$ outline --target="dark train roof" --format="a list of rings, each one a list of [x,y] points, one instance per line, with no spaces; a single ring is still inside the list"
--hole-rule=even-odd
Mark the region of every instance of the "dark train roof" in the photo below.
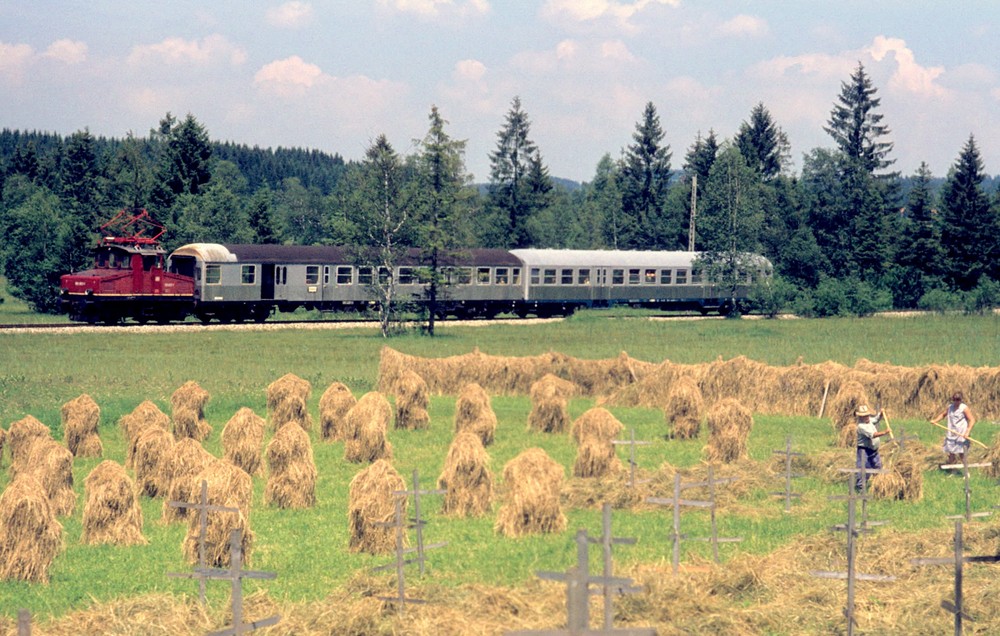
[[[358,264],[372,261],[377,252],[365,248],[342,246],[318,246],[198,243],[183,246],[174,251],[170,256],[192,256],[207,262],[226,262],[292,264]],[[522,262],[507,250],[474,248],[447,252],[439,258],[439,266],[469,266],[474,265],[519,266]],[[429,257],[418,248],[409,248],[398,260],[397,265],[428,265]]]

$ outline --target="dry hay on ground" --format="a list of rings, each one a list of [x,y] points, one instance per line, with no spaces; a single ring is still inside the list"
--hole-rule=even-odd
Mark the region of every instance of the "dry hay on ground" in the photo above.
[[[484,515],[491,510],[493,495],[493,476],[489,466],[490,459],[479,436],[470,429],[456,434],[449,448],[445,461],[443,471],[437,480],[437,488],[446,490],[441,510],[445,514],[463,517]]]
[[[100,420],[100,408],[88,394],[83,394],[64,404],[61,409],[61,420],[64,431],[66,445],[74,457],[100,457],[104,449],[98,434],[98,427]]]
[[[253,493],[252,478],[241,469],[224,460],[216,459],[199,473],[190,478],[191,491],[200,493],[202,481],[206,482],[208,504],[234,509],[237,511],[207,511],[205,558],[207,567],[229,567],[231,554],[230,537],[232,531],[239,530],[242,534],[241,547],[245,564],[249,564],[251,559],[254,536],[249,524],[250,507]],[[187,532],[182,544],[182,551],[188,563],[198,563],[198,550],[201,514],[190,514],[188,518]]]
[[[312,448],[308,433],[300,427],[289,423],[282,427],[267,446],[266,456],[269,472],[264,495],[264,503],[281,508],[310,508],[316,505],[315,491],[317,478],[317,471],[313,456]]]
[[[160,482],[164,489],[164,499],[161,516],[161,523],[172,523],[184,520],[189,514],[188,509],[171,505],[172,502],[198,503],[200,496],[200,486],[192,491],[191,477],[199,473],[217,459],[203,448],[199,441],[188,438],[176,442],[166,451],[161,463],[159,472]]]
[[[752,413],[735,399],[726,398],[713,405],[708,411],[706,421],[710,433],[705,451],[706,460],[712,463],[730,463],[747,458],[747,443],[753,424]]]
[[[289,422],[295,422],[306,431],[311,430],[312,426],[312,419],[307,408],[308,401],[312,393],[312,387],[310,383],[292,373],[288,373],[268,385],[266,392],[267,398],[267,410],[272,430],[277,431],[285,424]]]
[[[494,440],[497,423],[497,418],[492,408],[490,397],[482,387],[474,382],[463,386],[455,403],[455,432],[470,431],[476,434],[484,446],[492,444]]]
[[[896,447],[890,457],[884,458],[884,468],[886,472],[874,475],[870,480],[869,489],[872,495],[878,499],[893,499],[911,501],[920,501],[923,497],[923,469],[919,454],[911,445],[906,451],[901,451]]]
[[[101,544],[124,545],[144,545],[148,543],[142,533],[143,527],[143,517],[134,483],[122,465],[110,460],[105,460],[92,470],[84,480],[85,502],[82,519],[82,543],[90,545]]]
[[[58,516],[72,515],[76,506],[76,494],[73,488],[73,457],[69,450],[51,438],[39,437],[33,440],[26,458],[16,466],[12,466],[11,473],[12,479],[22,475],[31,475],[42,485],[42,492],[48,497],[54,513]]]
[[[22,474],[11,481],[0,495],[0,580],[18,580],[39,583],[48,583],[48,571],[54,559],[63,548],[62,528],[43,486],[35,477],[29,474]]]
[[[988,462],[992,465],[984,468],[984,472],[991,478],[996,478],[1000,477],[1000,431],[994,437],[985,452],[986,452],[983,462]]]
[[[170,432],[170,418],[157,407],[155,403],[147,400],[141,403],[131,412],[121,417],[118,423],[125,436],[127,445],[125,467],[133,470],[134,464],[135,446],[142,431],[149,427],[157,427]]]
[[[528,431],[555,433],[565,432],[569,426],[570,420],[567,408],[567,400],[575,391],[575,385],[548,373],[532,385],[530,393],[532,405],[528,420]]]
[[[400,504],[400,521],[405,524],[408,499],[392,493],[406,490],[406,483],[388,459],[379,459],[360,472],[351,480],[349,488],[348,516],[349,526],[349,550],[356,552],[363,552],[371,554],[386,554],[395,551],[396,531],[391,527],[383,527],[377,524],[391,524],[395,522],[396,501]]]
[[[427,409],[429,405],[429,394],[426,382],[415,372],[407,370],[401,376],[396,384],[395,396],[396,410],[394,427],[398,429],[415,430],[427,429],[429,425],[429,415]]]
[[[174,444],[174,438],[170,432],[158,427],[149,427],[141,431],[136,441],[133,461],[136,478],[136,483],[140,494],[152,497],[164,496],[169,485],[164,479],[163,470],[163,465]]]
[[[29,415],[11,424],[8,433],[8,444],[11,457],[11,474],[15,474],[23,462],[27,461],[32,445],[37,439],[51,439],[51,433],[47,426],[32,416]]]
[[[770,412],[770,403],[773,399],[773,387],[779,383],[780,369],[741,355],[728,360],[719,359],[708,364],[701,373],[700,388],[706,403],[713,404],[725,399],[735,399],[754,412]]]
[[[340,441],[344,440],[344,420],[349,410],[356,404],[357,400],[347,386],[339,382],[333,382],[324,392],[319,401],[319,405],[321,428],[321,436],[323,440]]]
[[[508,537],[517,537],[530,534],[562,532],[566,528],[567,520],[560,506],[560,494],[564,477],[564,468],[539,448],[530,448],[520,453],[506,464],[503,473],[503,503],[498,511],[494,527],[495,531]]]
[[[857,442],[856,411],[861,404],[868,404],[868,395],[860,382],[849,380],[841,385],[829,404],[828,413],[837,436],[838,447],[846,448],[855,447]]]
[[[175,439],[191,438],[202,442],[210,433],[212,428],[204,419],[204,408],[211,396],[195,381],[187,381],[171,395],[173,432]]]
[[[381,459],[392,459],[392,448],[387,439],[387,432],[392,413],[392,408],[388,401],[380,392],[369,392],[363,396],[348,413],[345,419],[345,460],[354,463],[372,462]]]
[[[257,474],[261,471],[262,463],[262,446],[265,429],[265,420],[248,407],[242,407],[230,419],[224,427],[221,437],[224,453],[224,458],[243,470],[252,476]]]
[[[419,374],[427,383],[431,393],[456,395],[466,384],[476,383],[494,395],[528,394],[532,384],[549,373],[574,383],[581,394],[589,396],[606,395],[617,389],[640,380],[657,365],[629,358],[624,352],[615,358],[606,360],[582,360],[555,352],[529,357],[508,357],[487,355],[476,349],[466,354],[435,359],[407,355],[383,346],[380,359],[378,389],[385,392],[394,392],[396,384],[404,371],[411,370]]]
[[[617,438],[624,428],[621,422],[609,411],[602,407],[593,407],[585,412],[572,423],[571,430],[571,435],[574,441],[580,443],[589,438],[598,439],[609,442]]]
[[[691,376],[679,376],[668,392],[666,404],[664,408],[664,416],[668,429],[668,437],[678,439],[692,439],[698,437],[705,410],[705,403],[701,392],[696,381]]]

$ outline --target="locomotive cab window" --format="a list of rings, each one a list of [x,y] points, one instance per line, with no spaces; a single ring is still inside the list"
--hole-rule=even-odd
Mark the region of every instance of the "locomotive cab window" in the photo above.
[[[250,285],[254,285],[256,281],[256,265],[241,265],[241,280],[242,284]]]
[[[508,285],[510,282],[509,276],[509,272],[508,268],[503,268],[499,267],[495,269],[494,283],[497,285]]]
[[[577,285],[590,285],[590,269],[579,269],[577,273]]]
[[[676,269],[676,284],[687,284],[687,269]]]
[[[560,285],[573,285],[573,269],[562,269],[560,275]]]
[[[216,285],[221,284],[221,266],[217,265],[205,265],[205,284]]]
[[[319,281],[319,266],[315,265],[310,265],[306,267],[305,283],[308,285],[316,285]]]
[[[337,285],[350,285],[353,281],[353,275],[352,277],[353,268],[346,266],[338,266],[336,269],[336,281]]]

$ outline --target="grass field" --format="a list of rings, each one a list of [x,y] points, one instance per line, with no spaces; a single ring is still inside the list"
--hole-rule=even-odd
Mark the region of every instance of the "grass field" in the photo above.
[[[434,357],[465,353],[476,347],[489,354],[519,356],[555,351],[586,359],[611,358],[624,351],[634,358],[651,361],[700,362],[743,355],[776,365],[833,360],[852,365],[859,358],[904,365],[939,363],[992,366],[1000,359],[1000,319],[976,316],[810,320],[740,320],[688,321],[609,318],[598,312],[583,312],[565,321],[532,326],[514,324],[474,327],[443,327],[434,339],[413,334],[383,341],[374,329],[186,332],[174,333],[0,334],[0,425],[5,427],[29,413],[46,423],[60,441],[59,408],[68,400],[87,392],[101,405],[105,458],[124,460],[124,443],[116,421],[143,400],[151,399],[169,413],[169,395],[185,381],[195,380],[212,395],[205,414],[214,430],[204,447],[221,456],[219,434],[236,409],[247,405],[264,416],[266,385],[289,372],[313,383],[313,419],[319,395],[333,381],[345,382],[357,396],[375,388],[380,347],[388,345],[407,354]],[[256,478],[252,526],[257,535],[252,567],[280,573],[278,579],[249,587],[266,589],[272,598],[301,602],[320,600],[359,573],[389,560],[347,552],[347,484],[361,467],[343,461],[343,444],[324,444],[312,433],[319,478],[316,509],[282,512],[263,506],[264,479]],[[76,460],[74,480],[80,497],[76,514],[63,520],[66,550],[55,560],[49,585],[0,582],[0,615],[11,616],[22,606],[45,618],[125,596],[155,593],[195,594],[196,585],[163,576],[187,569],[179,550],[185,528],[159,524],[161,500],[144,500],[145,533],[151,544],[134,548],[92,547],[80,545],[83,478],[100,460]],[[536,570],[566,570],[574,552],[571,539],[576,528],[601,526],[598,506],[568,510],[569,528],[566,533],[507,541],[493,533],[493,517],[458,521],[436,515],[438,503],[428,500],[428,541],[449,543],[429,556],[428,577],[441,586],[480,584],[517,586],[533,579]],[[812,475],[795,485],[806,495],[799,514],[786,515],[765,488],[748,492],[720,515],[720,535],[745,537],[737,547],[723,547],[723,560],[737,553],[767,554],[804,536],[814,536],[843,521],[843,509],[826,500],[844,488]],[[390,431],[396,469],[407,478],[417,468],[425,486],[439,475],[452,434],[454,396],[435,396],[431,402],[429,431]],[[541,447],[570,471],[576,451],[570,438],[525,431],[531,404],[526,396],[496,396],[492,401],[499,420],[496,444],[488,449],[498,477],[505,462],[527,447]],[[704,440],[665,440],[662,413],[651,409],[614,408],[613,413],[640,438],[654,443],[637,451],[640,470],[652,474],[665,462],[682,469],[699,465]],[[829,421],[805,417],[757,416],[750,442],[751,462],[766,463],[791,434],[797,450],[811,454],[836,453]],[[942,527],[942,516],[962,511],[954,479],[933,473],[926,478],[924,502],[878,502],[878,517],[893,519],[894,528],[910,532]],[[668,511],[641,510],[615,513],[615,535],[637,537],[638,545],[617,551],[616,562],[625,565],[669,560]],[[915,421],[894,422],[930,446],[939,444],[939,430]],[[686,513],[685,531],[696,537],[709,534],[707,514]],[[593,399],[574,399],[569,407],[574,418],[595,404]],[[708,545],[685,544],[685,558],[710,555]],[[988,492],[992,505],[994,484],[975,475],[975,493]],[[980,439],[991,440],[997,425],[986,421],[977,428]],[[210,587],[213,602],[225,603],[225,586]],[[841,451],[845,467],[852,463],[853,452]],[[6,485],[6,471],[0,473],[0,488]]]

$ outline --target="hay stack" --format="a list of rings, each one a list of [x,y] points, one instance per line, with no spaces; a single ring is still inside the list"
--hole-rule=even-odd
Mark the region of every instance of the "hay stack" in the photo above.
[[[394,425],[396,429],[419,430],[429,428],[429,415],[427,409],[429,405],[429,394],[427,383],[417,374],[411,370],[407,370],[402,375],[396,385],[396,416]]]
[[[492,408],[490,398],[484,389],[478,383],[470,383],[463,386],[455,404],[455,433],[469,430],[478,436],[484,447],[493,443],[497,424],[497,418]]]
[[[127,444],[125,467],[133,470],[134,464],[135,446],[141,432],[149,427],[157,427],[167,431],[170,431],[170,418],[157,407],[153,402],[146,400],[139,404],[132,412],[121,417],[118,422],[125,436]]]
[[[12,477],[16,473],[21,464],[27,460],[33,443],[38,439],[51,438],[50,430],[47,426],[29,414],[28,416],[11,424],[8,434],[8,445],[10,449]]]
[[[387,439],[387,432],[392,413],[392,407],[384,396],[377,392],[369,392],[363,396],[354,407],[350,409],[345,419],[344,433],[345,437],[345,460],[354,463],[372,462],[380,459],[392,459],[392,448]]]
[[[392,493],[407,489],[404,480],[387,459],[379,459],[357,474],[350,483],[348,508],[349,526],[349,547],[351,551],[375,554],[386,554],[395,551],[395,529],[391,527],[381,527],[375,524],[394,522],[397,497]],[[408,499],[400,496],[402,521],[405,522]]]
[[[696,381],[691,376],[680,376],[672,385],[668,393],[664,414],[668,430],[668,436],[677,439],[693,439],[699,435],[701,422],[705,409],[704,399]]]
[[[571,435],[575,442],[580,443],[586,439],[591,438],[609,441],[616,439],[624,429],[622,423],[609,411],[602,407],[595,407],[588,410],[573,422],[571,429]]]
[[[169,484],[164,481],[163,466],[174,444],[174,439],[171,433],[158,427],[154,426],[145,429],[140,433],[135,445],[134,466],[137,487],[141,494],[151,497],[163,496],[166,492]]]
[[[224,460],[217,459],[191,479],[191,490],[200,494],[202,480],[207,483],[207,500],[212,505],[233,508],[238,512],[220,511],[207,511],[205,558],[208,567],[228,567],[230,563],[230,535],[233,530],[242,530],[242,550],[245,563],[250,561],[254,536],[249,523],[250,506],[253,492],[252,478],[239,468]],[[193,564],[198,562],[198,546],[200,530],[200,514],[188,515],[187,533],[182,545],[182,551],[187,561]]]
[[[569,425],[570,420],[567,408],[567,400],[575,391],[574,384],[551,374],[547,374],[532,385],[530,393],[532,406],[528,421],[528,430],[553,433],[564,432]]]
[[[170,523],[184,520],[189,514],[188,509],[172,506],[170,502],[198,502],[200,497],[200,484],[196,490],[192,490],[191,478],[209,466],[216,458],[203,448],[199,441],[189,438],[175,442],[167,451],[160,466],[159,481],[164,487],[164,502],[162,506],[161,523]]]
[[[252,476],[260,472],[262,463],[261,452],[265,426],[265,420],[248,407],[241,407],[225,425],[222,434],[222,443],[224,451],[224,458],[243,470]]]
[[[272,430],[277,431],[287,422],[297,422],[306,432],[312,428],[312,420],[307,408],[307,404],[312,392],[311,383],[293,374],[289,373],[269,384],[267,388],[267,408]]]
[[[98,427],[100,420],[100,408],[89,395],[84,394],[62,405],[61,418],[64,431],[66,445],[74,457],[101,457],[104,448],[98,435]]]
[[[16,470],[12,469],[12,476],[29,475],[41,484],[43,493],[48,497],[54,514],[61,516],[73,515],[76,504],[76,495],[73,489],[73,457],[69,450],[51,438],[43,437],[34,440],[24,461],[18,465]]]
[[[504,489],[504,503],[499,509],[494,527],[496,531],[508,537],[517,537],[535,533],[548,533],[561,532],[566,528],[567,520],[560,507],[560,495],[564,474],[563,467],[552,459],[541,448],[529,448],[508,462],[503,471]]]
[[[101,544],[124,545],[144,545],[148,543],[142,533],[143,525],[142,512],[135,489],[134,483],[122,465],[107,459],[101,463],[88,474],[84,480],[85,502],[83,513],[82,543],[90,545]]]
[[[747,442],[753,423],[751,411],[732,398],[727,398],[718,402],[709,409],[706,420],[709,431],[709,437],[706,449],[706,459],[710,462],[730,463],[747,458]]]
[[[862,404],[868,404],[868,396],[863,385],[859,382],[854,380],[847,380],[839,388],[829,405],[830,418],[837,436],[838,446],[842,448],[855,448],[857,441],[857,419],[855,415],[858,406]]]
[[[347,386],[339,382],[334,382],[326,390],[321,397],[319,404],[321,427],[321,435],[323,440],[340,441],[344,439],[344,422],[348,411],[358,402]]]
[[[872,476],[869,482],[870,492],[875,498],[884,499],[894,499],[912,501],[920,501],[923,497],[923,474],[918,454],[910,450],[901,453],[897,451],[892,461],[887,463],[886,472]]]
[[[590,409],[574,421],[571,430],[571,435],[578,445],[578,450],[572,474],[577,477],[602,477],[616,474],[622,470],[622,464],[616,454],[613,441],[622,431],[624,427],[614,415],[602,407],[596,407]]]
[[[6,439],[7,435],[6,430],[0,427],[0,468],[3,464],[3,456]]]
[[[212,428],[204,419],[204,407],[210,398],[209,394],[194,381],[188,381],[176,390],[171,397],[173,431],[175,439],[191,438],[202,442],[210,433]]]
[[[316,502],[315,492],[317,473],[311,444],[308,433],[299,426],[286,424],[275,435],[267,447],[266,456],[269,472],[264,498],[265,503],[282,509],[293,508],[312,508]]]
[[[493,475],[489,468],[490,459],[479,436],[471,430],[465,430],[456,434],[448,451],[443,471],[437,481],[437,488],[446,490],[442,510],[445,514],[463,517],[483,515],[490,511],[493,497]]]
[[[12,481],[0,496],[0,580],[17,580],[40,583],[48,583],[48,570],[55,557],[62,549],[62,528],[41,484],[31,475],[23,474]]]

